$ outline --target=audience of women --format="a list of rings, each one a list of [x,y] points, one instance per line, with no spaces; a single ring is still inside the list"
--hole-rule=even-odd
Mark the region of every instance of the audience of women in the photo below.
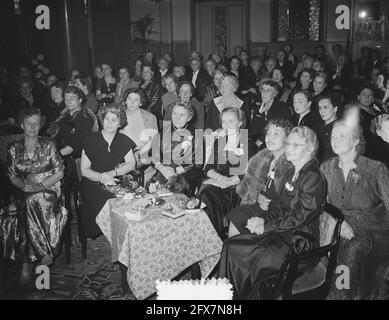
[[[261,204],[264,209],[257,211],[255,216],[247,220],[247,225],[242,227],[237,221],[235,227],[247,233],[234,236],[224,242],[219,271],[219,277],[229,279],[234,288],[235,298],[240,299],[265,299],[270,297],[266,283],[278,278],[281,267],[292,246],[295,231],[302,231],[310,236],[304,238],[304,244],[298,252],[319,246],[319,217],[324,207],[326,194],[326,182],[324,177],[321,173],[314,158],[318,148],[318,143],[316,135],[312,129],[303,126],[293,128],[287,138],[285,151],[287,160],[291,162],[292,166],[283,177],[277,197],[269,203],[264,201]],[[313,258],[309,265],[313,267],[319,262]]]
[[[127,118],[125,112],[120,108],[114,105],[110,105],[102,109],[101,116],[102,130],[91,134],[84,139],[81,160],[81,173],[82,175],[81,190],[83,202],[81,216],[81,225],[82,233],[85,237],[95,239],[101,232],[95,221],[95,218],[109,198],[114,198],[116,195],[108,191],[104,186],[115,185],[115,177],[120,177],[135,169],[135,160],[133,150],[136,146],[134,142],[125,135],[119,132],[119,129],[125,126],[127,122]]]

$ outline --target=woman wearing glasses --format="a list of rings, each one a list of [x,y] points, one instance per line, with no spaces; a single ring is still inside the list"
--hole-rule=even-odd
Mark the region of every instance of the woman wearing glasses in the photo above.
[[[289,252],[293,243],[295,231],[303,231],[316,241],[311,241],[304,237],[302,242],[303,246],[299,251],[313,248],[318,246],[319,232],[319,217],[325,204],[326,182],[314,159],[318,146],[318,141],[315,133],[307,127],[302,126],[293,128],[286,141],[286,157],[293,165],[286,173],[282,180],[278,194],[275,200],[271,201],[267,210],[259,209],[258,216],[247,221],[246,227],[250,233],[235,236],[225,241],[222,253],[219,274],[220,278],[226,277],[233,283],[236,299],[257,299],[272,298],[267,295],[265,283],[276,279],[286,256]],[[312,261],[309,266],[313,267],[319,261]]]

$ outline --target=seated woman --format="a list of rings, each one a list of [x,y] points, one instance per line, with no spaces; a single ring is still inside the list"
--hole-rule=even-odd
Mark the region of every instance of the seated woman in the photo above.
[[[300,90],[295,93],[293,97],[293,106],[295,114],[292,120],[293,121],[293,125],[298,126],[306,126],[310,128],[316,132],[317,128],[320,124],[321,120],[317,114],[311,111],[312,95],[306,90]]]
[[[151,113],[141,108],[146,102],[146,97],[142,88],[134,88],[126,91],[124,95],[124,99],[126,107],[125,112],[127,119],[127,124],[120,132],[126,135],[134,142],[136,146],[134,150],[135,159],[137,160],[137,167],[141,167],[143,165],[148,165],[152,162],[148,159],[148,154],[151,149],[153,136],[158,133],[157,118]],[[144,181],[146,182],[155,174],[155,170],[151,166],[144,171]]]
[[[192,83],[188,81],[184,81],[179,83],[177,89],[178,93],[179,101],[184,104],[190,104],[194,112],[194,116],[191,120],[191,125],[196,129],[204,129],[204,106],[202,102],[200,102],[193,96],[195,89]],[[167,106],[166,111],[164,117],[164,121],[172,121],[172,113],[175,103],[174,103]]]
[[[325,161],[332,157],[336,156],[332,149],[331,142],[331,134],[333,125],[337,119],[337,113],[341,102],[339,98],[336,94],[321,97],[318,101],[318,110],[322,121],[317,127],[317,133],[319,141],[319,146],[318,159],[320,163]]]
[[[345,220],[342,225],[340,247],[337,260],[338,265],[346,265],[349,269],[349,281],[350,287],[347,291],[337,289],[334,282],[328,299],[362,299],[366,298],[377,279],[376,275],[380,265],[389,258],[389,220],[388,216],[389,210],[389,172],[383,163],[361,156],[364,143],[361,128],[346,121],[336,121],[333,127],[331,141],[332,147],[337,156],[322,164],[321,169],[328,182],[328,192],[327,201],[340,209],[345,216]]]
[[[241,144],[241,134],[240,129],[243,122],[243,112],[239,108],[229,107],[222,110],[220,115],[223,129],[219,134],[217,139],[214,142],[213,149],[204,170],[206,175],[209,179],[204,182],[199,192],[198,197],[206,206],[205,211],[209,217],[220,237],[224,239],[224,218],[226,214],[239,204],[240,199],[236,191],[236,186],[239,184],[245,169],[241,170],[241,161],[240,157],[246,151]]]
[[[285,145],[286,139],[292,129],[292,125],[289,120],[283,119],[270,119],[265,129],[266,133],[265,140],[267,148],[260,151],[250,159],[247,171],[242,181],[237,187],[237,194],[242,198],[241,205],[233,210],[227,215],[227,219],[230,220],[229,229],[229,237],[242,233],[250,233],[246,226],[249,219],[258,215],[261,210],[267,211],[270,203],[276,198],[277,192],[280,188],[281,181],[285,175],[287,169],[292,165],[286,160],[285,153]]]
[[[162,114],[165,120],[165,115],[167,111],[168,106],[180,100],[178,95],[177,92],[178,79],[172,74],[168,74],[164,76],[162,80],[165,88],[166,88],[167,92],[162,95]],[[170,111],[170,118],[171,116],[171,109]]]
[[[232,75],[225,75],[222,81],[220,90],[221,96],[214,98],[212,103],[210,105],[205,118],[205,129],[210,129],[214,131],[221,128],[220,117],[221,112],[225,108],[232,107],[243,110],[243,117],[242,121],[244,126],[249,123],[250,113],[248,105],[236,96],[236,92],[239,86],[239,82],[236,76]]]
[[[319,217],[325,204],[326,182],[318,167],[314,158],[318,145],[316,134],[310,128],[302,126],[293,128],[287,139],[285,152],[286,157],[293,165],[283,177],[277,197],[270,202],[267,212],[261,209],[256,216],[248,220],[246,228],[250,231],[250,234],[243,234],[235,236],[226,240],[223,247],[219,272],[219,277],[226,277],[231,281],[235,290],[236,299],[259,299],[268,298],[265,284],[266,280],[277,278],[281,267],[294,242],[294,231],[302,231],[318,241],[311,241],[305,238],[301,239],[304,249],[317,247],[319,242]],[[313,267],[319,261],[313,261],[306,266]]]
[[[96,217],[108,199],[116,197],[115,195],[106,190],[104,186],[116,184],[114,178],[126,174],[135,168],[135,160],[133,150],[135,147],[135,143],[125,135],[118,132],[119,128],[124,126],[127,122],[125,112],[114,105],[110,105],[102,110],[101,115],[101,120],[103,128],[101,131],[93,133],[84,140],[84,147],[82,151],[81,164],[81,172],[82,176],[81,191],[83,199],[83,203],[81,215],[81,224],[82,232],[85,237],[96,238],[101,232],[95,221]]]
[[[382,153],[383,157],[383,161],[386,165],[389,170],[389,114],[382,114],[377,117],[372,121],[371,128],[372,132],[377,135],[381,138]]]
[[[205,114],[206,114],[209,108],[212,103],[214,98],[221,96],[220,89],[221,91],[221,84],[225,74],[226,73],[218,69],[216,69],[213,74],[213,83],[206,88],[206,92],[205,97],[203,101]]]
[[[164,125],[162,135],[155,135],[153,142],[153,151],[160,147],[160,152],[155,154],[153,152],[152,162],[157,172],[155,176],[150,180],[150,183],[158,181],[163,184],[170,183],[174,190],[184,193],[189,196],[193,196],[197,187],[201,181],[203,162],[201,146],[197,138],[195,140],[195,129],[190,123],[193,116],[194,112],[190,104],[184,104],[178,101],[173,108],[171,125]]]
[[[38,137],[41,121],[40,111],[36,109],[27,109],[21,119],[24,132],[24,139],[11,144],[8,149],[8,170],[11,183],[23,192],[23,198],[18,209],[19,228],[20,235],[13,234],[13,238],[6,239],[6,246],[9,250],[9,258],[13,259],[18,258],[23,262],[21,278],[22,283],[29,281],[31,277],[31,263],[38,261],[42,265],[49,265],[53,263],[55,256],[59,253],[62,230],[67,220],[67,211],[59,205],[61,190],[61,181],[64,170],[62,160],[54,142],[47,138]]]
[[[96,83],[96,97],[98,101],[102,104],[108,104],[113,102],[115,97],[117,84],[116,80],[113,76],[112,73],[112,69],[110,65],[106,64],[102,64],[101,66],[101,70],[104,76],[103,78],[97,80]]]

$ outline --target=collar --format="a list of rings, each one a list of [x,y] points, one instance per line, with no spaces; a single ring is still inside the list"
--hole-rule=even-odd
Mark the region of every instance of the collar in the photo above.
[[[225,107],[223,103],[223,96],[221,96],[213,99],[215,105],[219,111],[220,113]],[[232,106],[237,108],[241,108],[242,104],[243,106],[243,101],[241,100],[236,96],[235,95],[234,104]]]

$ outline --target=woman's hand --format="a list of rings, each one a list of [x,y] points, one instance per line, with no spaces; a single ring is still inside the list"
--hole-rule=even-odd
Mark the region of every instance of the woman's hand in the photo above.
[[[252,233],[254,233],[258,235],[260,235],[264,233],[264,219],[259,217],[252,217],[254,218],[250,218],[247,222],[246,228]]]
[[[350,225],[345,221],[343,221],[341,228],[341,237],[345,238],[346,240],[350,240],[355,237],[355,235]]]
[[[232,184],[229,178],[222,175],[218,175],[218,178],[217,176],[216,180],[219,186],[223,189],[225,189],[231,186]]]
[[[114,178],[109,172],[104,172],[106,173],[102,173],[99,177],[99,182],[105,185],[105,186],[110,185],[116,185]]]
[[[156,167],[157,170],[161,172],[166,179],[170,179],[172,177],[176,175],[175,170],[173,168],[166,166],[160,165]]]
[[[270,203],[272,201],[263,195],[261,194],[259,194],[258,199],[257,201],[259,205],[262,210],[267,211]]]

